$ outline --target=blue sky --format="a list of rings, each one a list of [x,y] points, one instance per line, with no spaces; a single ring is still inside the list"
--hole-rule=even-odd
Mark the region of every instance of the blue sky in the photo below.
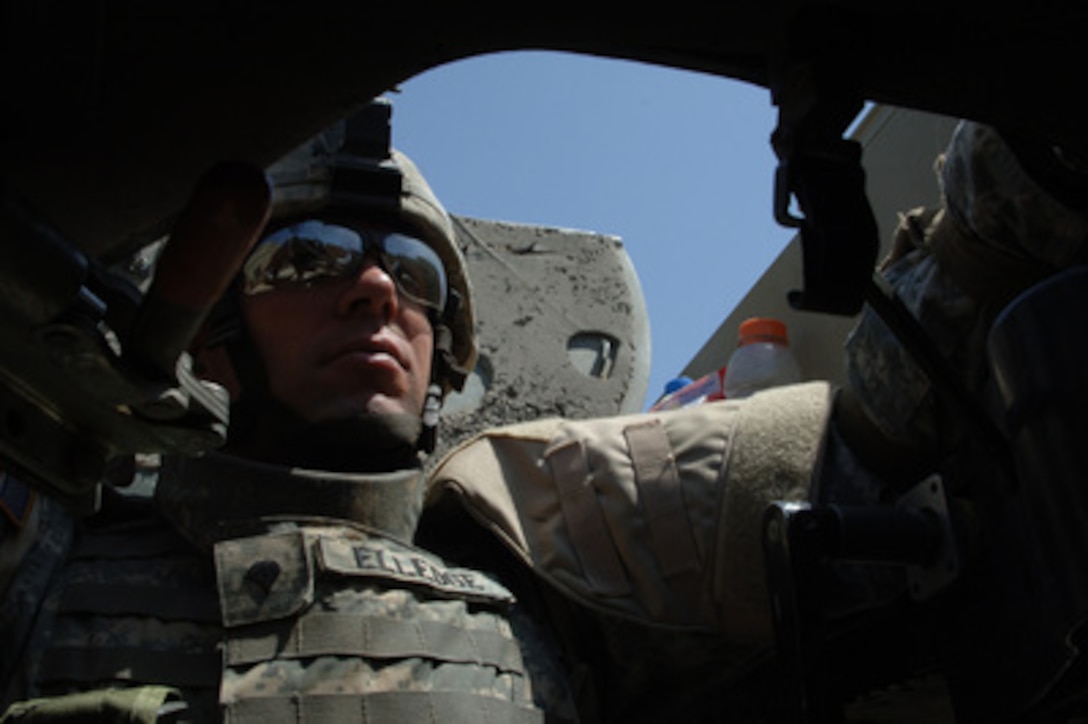
[[[648,402],[657,396],[667,380],[678,374],[787,243],[792,233],[774,223],[771,204],[775,158],[768,141],[777,117],[767,89],[724,78],[630,62],[545,52],[521,52],[468,59],[433,69],[402,84],[392,98],[394,143],[416,161],[445,205],[453,212],[478,217],[589,230],[621,237],[639,275],[650,319],[652,355]]]

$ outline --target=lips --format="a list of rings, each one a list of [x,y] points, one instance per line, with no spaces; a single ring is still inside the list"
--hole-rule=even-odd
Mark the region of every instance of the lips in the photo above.
[[[376,363],[380,363],[382,359],[388,359],[402,369],[407,369],[408,365],[403,354],[396,344],[391,341],[378,338],[370,338],[366,339],[356,339],[334,347],[331,353],[324,358],[322,362],[329,363],[347,357],[358,357]]]

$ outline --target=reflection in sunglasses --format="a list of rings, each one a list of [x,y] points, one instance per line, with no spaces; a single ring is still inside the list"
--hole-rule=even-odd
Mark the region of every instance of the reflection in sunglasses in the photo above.
[[[281,229],[261,240],[247,259],[242,271],[242,292],[249,296],[287,287],[312,285],[322,280],[348,277],[360,271],[368,255],[373,255],[395,282],[400,293],[417,302],[438,311],[444,308],[447,295],[447,279],[442,261],[430,246],[416,238],[402,234],[363,230],[309,219]]]

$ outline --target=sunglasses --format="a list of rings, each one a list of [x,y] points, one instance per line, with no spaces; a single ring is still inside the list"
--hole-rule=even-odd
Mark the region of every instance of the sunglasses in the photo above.
[[[403,234],[362,230],[315,220],[306,220],[281,229],[260,240],[242,267],[242,294],[253,295],[288,287],[311,286],[323,280],[353,277],[361,271],[368,257],[376,260],[391,277],[402,295],[439,313],[444,309],[447,297],[447,279],[442,261],[432,248],[420,240]]]

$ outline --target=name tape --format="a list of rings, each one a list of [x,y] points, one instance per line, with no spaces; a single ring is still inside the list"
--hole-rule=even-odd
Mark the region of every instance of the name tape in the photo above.
[[[323,568],[344,575],[359,575],[389,579],[429,588],[447,596],[492,602],[512,603],[515,598],[511,592],[489,577],[478,571],[448,566],[435,558],[407,548],[399,549],[390,542],[375,543],[322,538],[318,542],[319,560]]]

